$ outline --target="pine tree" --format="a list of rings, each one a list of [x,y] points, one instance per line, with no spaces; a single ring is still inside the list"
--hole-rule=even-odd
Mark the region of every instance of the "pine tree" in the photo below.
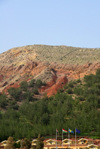
[[[43,137],[40,136],[40,133],[37,139],[36,149],[43,149],[44,145],[43,141]]]

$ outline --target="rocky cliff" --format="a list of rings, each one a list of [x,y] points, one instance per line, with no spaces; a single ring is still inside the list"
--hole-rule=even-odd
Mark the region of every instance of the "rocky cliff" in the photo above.
[[[76,79],[83,78],[84,76],[93,73],[94,75],[96,71],[100,66],[100,49],[99,49],[77,48],[64,46],[55,46],[37,45],[33,45],[31,46],[27,46],[15,48],[9,50],[1,54],[0,55],[0,92],[6,91],[10,87],[19,87],[20,82],[24,80],[28,81],[34,78],[35,79],[41,79],[41,80],[46,82],[47,84],[46,86],[40,89],[40,93],[45,92],[46,92],[48,96],[50,96],[56,93],[59,88],[64,86],[68,81]]]

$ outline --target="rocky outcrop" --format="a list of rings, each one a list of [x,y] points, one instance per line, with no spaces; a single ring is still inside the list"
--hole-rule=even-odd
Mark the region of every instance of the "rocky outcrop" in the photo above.
[[[3,75],[0,75],[0,82],[4,81],[3,80]]]
[[[46,92],[47,92],[47,96],[49,97],[57,93],[58,89],[62,88],[67,82],[68,84],[68,80],[66,76],[64,75],[62,76],[58,79],[56,80],[55,84],[50,87]]]
[[[13,83],[15,84],[11,84],[5,87],[3,91],[4,92],[7,94],[8,94],[8,90],[11,88],[19,88],[20,87],[19,83]]]

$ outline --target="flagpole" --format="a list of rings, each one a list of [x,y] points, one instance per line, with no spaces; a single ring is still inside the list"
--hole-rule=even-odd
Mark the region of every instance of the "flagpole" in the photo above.
[[[69,133],[69,149],[70,149],[70,131]]]
[[[63,129],[62,131],[62,149],[63,147]]]
[[[57,128],[56,130],[56,149],[57,149]]]
[[[76,149],[76,127],[75,129],[75,149]]]
[[[68,143],[69,141],[69,127],[68,129]]]
[[[69,130],[67,131],[68,133],[68,139],[69,139]],[[69,140],[68,140],[68,141],[69,141]]]
[[[68,143],[69,141],[69,127],[68,129]],[[70,144],[70,143],[69,142],[69,144]],[[70,146],[69,147],[70,149]]]

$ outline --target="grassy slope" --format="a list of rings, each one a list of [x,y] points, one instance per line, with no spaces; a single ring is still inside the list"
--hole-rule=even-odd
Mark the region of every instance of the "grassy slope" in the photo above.
[[[72,64],[81,64],[90,63],[99,62],[100,53],[100,49],[84,48],[71,47],[63,46],[56,46],[38,45],[29,45],[31,46],[26,46],[22,47],[14,48],[5,52],[1,54],[0,55],[0,63],[1,65],[6,64],[13,63],[23,64],[29,60],[33,60],[42,61],[52,62]]]

